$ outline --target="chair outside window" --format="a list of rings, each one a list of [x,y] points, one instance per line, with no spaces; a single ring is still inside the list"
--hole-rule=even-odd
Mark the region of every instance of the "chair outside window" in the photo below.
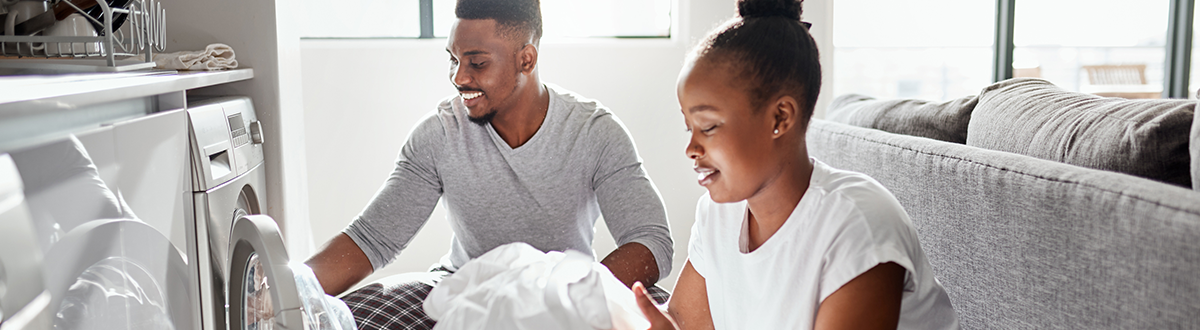
[[[1086,71],[1089,84],[1081,87],[1081,91],[1107,97],[1118,97],[1132,99],[1152,99],[1161,97],[1162,92],[1160,87],[1149,85],[1145,75],[1146,64],[1133,64],[1131,65],[1086,65],[1081,68]]]

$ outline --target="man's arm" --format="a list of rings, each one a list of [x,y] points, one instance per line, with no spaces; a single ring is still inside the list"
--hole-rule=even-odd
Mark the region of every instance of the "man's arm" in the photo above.
[[[353,240],[346,234],[340,233],[323,246],[320,251],[305,262],[313,271],[326,294],[337,296],[352,286],[373,273],[373,268],[368,258]]]
[[[607,115],[596,119],[591,131],[597,144],[597,171],[593,179],[593,188],[606,225],[618,245],[617,249],[601,260],[627,287],[638,281],[650,286],[670,273],[674,249],[665,207],[657,190],[645,172],[629,134],[615,117]]]
[[[634,242],[625,244],[619,247],[612,252],[601,261],[612,273],[628,287],[632,287],[633,284],[640,281],[646,285],[653,285],[659,278],[658,266],[652,252],[642,244]]]
[[[436,171],[436,155],[443,145],[444,129],[434,111],[426,116],[413,129],[397,157],[396,166],[372,199],[363,210],[344,231],[333,238],[305,263],[313,270],[326,293],[332,295],[340,294],[371,274],[376,267],[382,267],[391,261],[412,239],[428,219],[442,193],[440,179]]]

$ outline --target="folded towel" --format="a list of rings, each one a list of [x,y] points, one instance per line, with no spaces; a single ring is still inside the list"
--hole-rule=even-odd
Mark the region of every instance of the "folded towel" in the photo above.
[[[163,69],[186,70],[213,70],[232,69],[237,68],[238,64],[233,50],[229,45],[218,43],[207,45],[206,50],[196,51],[186,51],[153,55],[157,68]]]

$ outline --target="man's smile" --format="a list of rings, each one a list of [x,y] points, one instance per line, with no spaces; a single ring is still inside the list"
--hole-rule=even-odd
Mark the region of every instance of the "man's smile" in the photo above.
[[[460,91],[460,95],[462,100],[465,107],[472,108],[478,105],[483,100],[481,97],[484,93],[481,91]]]

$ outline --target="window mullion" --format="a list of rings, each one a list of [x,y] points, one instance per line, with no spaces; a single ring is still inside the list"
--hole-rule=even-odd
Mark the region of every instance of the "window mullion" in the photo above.
[[[434,38],[433,6],[433,0],[419,0],[419,10],[420,34],[419,38]]]
[[[1187,98],[1189,94],[1189,80],[1192,44],[1195,0],[1171,0],[1165,64],[1163,98]]]
[[[997,0],[996,20],[995,29],[995,37],[993,45],[994,54],[993,63],[993,82],[997,82],[1008,79],[1013,78],[1013,51],[1015,46],[1013,41],[1015,13],[1014,9],[1016,0]]]

